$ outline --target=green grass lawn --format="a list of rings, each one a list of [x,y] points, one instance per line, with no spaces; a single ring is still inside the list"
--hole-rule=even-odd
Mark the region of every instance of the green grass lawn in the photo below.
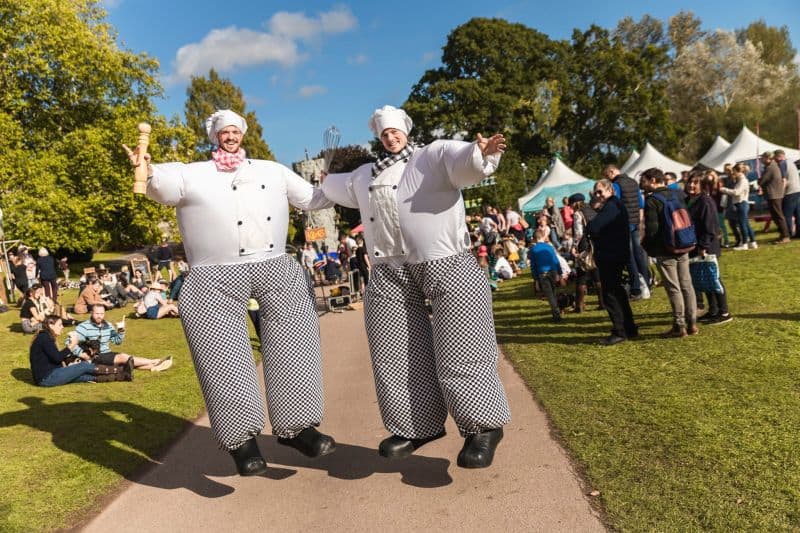
[[[18,332],[18,309],[12,305],[10,312],[0,315],[0,422],[0,531],[41,531],[68,527],[99,506],[101,499],[115,490],[124,479],[150,462],[203,410],[203,403],[179,320],[173,319],[154,320],[128,319],[126,339],[118,350],[146,357],[174,356],[175,366],[164,372],[136,371],[133,382],[98,384],[78,384],[43,389],[33,385],[28,360],[28,349],[33,337]],[[113,321],[133,310],[129,307],[108,312],[107,317]],[[63,300],[71,303],[77,295],[73,289]]]
[[[669,304],[662,286],[655,289],[652,300],[633,302],[633,310],[643,338],[607,348],[595,343],[610,332],[610,322],[605,311],[566,315],[562,323],[552,324],[546,301],[533,297],[529,274],[502,284],[494,299],[498,341],[548,413],[556,431],[585,474],[591,489],[600,491],[599,503],[613,528],[622,531],[800,531],[800,267],[800,242],[777,246],[763,244],[755,251],[732,251],[724,254],[720,263],[734,321],[724,325],[702,327],[699,336],[665,340],[657,336],[670,327]],[[595,307],[596,298],[589,296],[590,309]]]

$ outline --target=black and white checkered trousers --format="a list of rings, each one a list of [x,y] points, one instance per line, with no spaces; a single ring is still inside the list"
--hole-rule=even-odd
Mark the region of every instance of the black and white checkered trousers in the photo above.
[[[262,360],[267,396],[267,406],[273,434],[291,438],[307,427],[321,424],[323,409],[323,387],[319,324],[310,280],[296,261],[286,254],[260,262],[226,265],[193,267],[187,277],[180,294],[179,306],[181,318],[209,415],[212,430],[221,447],[228,450],[236,449],[252,436],[258,435],[264,427],[263,401],[259,388],[247,324],[247,303],[249,298],[257,299],[260,307]]]
[[[504,389],[497,373],[498,355],[489,286],[486,277],[469,251],[449,257],[419,264],[394,267],[384,264],[375,265],[365,295],[365,320],[379,405],[384,424],[392,434],[408,438],[423,438],[442,432],[448,411],[452,416],[462,436],[502,426],[510,420],[510,412]],[[432,318],[425,306],[426,298],[431,302]]]

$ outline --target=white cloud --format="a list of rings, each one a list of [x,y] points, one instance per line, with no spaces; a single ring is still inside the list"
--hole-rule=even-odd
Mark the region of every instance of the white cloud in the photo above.
[[[324,94],[328,91],[326,87],[318,85],[310,85],[301,87],[298,92],[299,96],[305,98],[309,98],[318,95]]]
[[[362,65],[368,62],[369,60],[368,56],[364,54],[359,54],[352,57],[347,57],[347,63],[353,65]]]
[[[357,27],[358,22],[347,6],[339,6],[327,12],[320,13],[315,17],[309,17],[301,12],[292,13],[283,11],[274,14],[266,24],[267,31],[259,31],[232,26],[220,29],[213,29],[199,42],[184,45],[176,53],[173,72],[166,80],[169,84],[188,80],[192,75],[205,75],[211,67],[221,72],[229,72],[236,69],[266,64],[275,64],[285,67],[291,67],[307,59],[310,55],[300,49],[299,43],[317,43],[325,36],[349,31]],[[107,4],[118,3],[124,0],[104,0]]]
[[[118,7],[122,4],[123,0],[102,0],[101,3],[103,8],[108,11],[114,9]]]
[[[794,63],[799,66],[800,66],[800,53],[796,55],[794,59]]]
[[[325,34],[335,34],[349,31],[357,27],[357,20],[346,6],[339,6],[328,12],[324,12],[313,18],[308,17],[302,12],[296,12],[292,13],[284,11],[274,14],[267,24],[268,30],[274,34],[305,41],[316,41]]]

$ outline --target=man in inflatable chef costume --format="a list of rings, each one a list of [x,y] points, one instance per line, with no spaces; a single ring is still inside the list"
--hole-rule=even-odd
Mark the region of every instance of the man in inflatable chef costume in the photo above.
[[[156,164],[148,166],[147,196],[157,202],[177,208],[177,218],[191,270],[182,288],[179,307],[181,319],[208,410],[212,430],[221,447],[231,452],[240,475],[258,475],[268,471],[255,439],[265,426],[264,413],[248,332],[245,312],[250,297],[258,301],[261,321],[261,345],[268,411],[272,429],[281,444],[291,446],[310,457],[325,455],[336,449],[334,439],[317,431],[323,415],[323,388],[319,326],[312,288],[300,265],[285,253],[289,216],[287,203],[306,211],[332,206],[322,193],[284,166],[271,161],[248,159],[240,144],[248,128],[244,118],[230,110],[220,110],[205,120],[208,139],[218,147],[208,162]]]
[[[494,172],[506,144],[502,134],[483,139],[479,133],[475,142],[437,141],[420,148],[407,141],[413,123],[404,110],[386,106],[373,112],[368,125],[384,146],[387,155],[375,164],[364,164],[353,172],[327,175],[321,188],[327,197],[344,206],[360,209],[372,269],[365,295],[365,320],[380,411],[384,422],[391,435],[379,444],[379,453],[386,458],[404,458],[421,446],[445,435],[444,424],[449,411],[465,441],[456,463],[463,468],[489,467],[510,415],[505,393],[496,370],[498,355],[488,281],[471,252],[460,188],[477,183]],[[425,303],[429,299],[433,312],[430,318]]]

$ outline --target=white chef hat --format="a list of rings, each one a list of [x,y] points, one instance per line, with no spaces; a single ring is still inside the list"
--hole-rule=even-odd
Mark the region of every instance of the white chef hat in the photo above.
[[[388,128],[392,128],[403,131],[407,136],[412,128],[413,122],[403,109],[396,108],[390,105],[386,105],[381,108],[375,110],[369,120],[368,127],[378,138],[384,130]]]
[[[213,144],[217,145],[219,141],[217,136],[219,131],[228,126],[235,126],[239,128],[244,135],[247,130],[247,124],[244,118],[235,112],[226,109],[217,111],[207,118],[205,124],[209,141]]]

